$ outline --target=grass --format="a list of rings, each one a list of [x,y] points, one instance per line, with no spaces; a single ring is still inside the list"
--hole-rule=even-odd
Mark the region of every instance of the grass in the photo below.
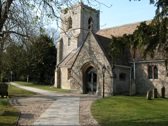
[[[17,124],[17,120],[19,116],[19,111],[15,108],[8,105],[8,103],[7,99],[4,99],[0,98],[0,126],[15,126]]]
[[[19,111],[15,108],[9,105],[8,103],[8,99],[6,98],[0,98],[0,126],[16,126],[17,124],[18,119],[19,115]],[[9,98],[17,96],[30,96],[35,94],[35,93],[22,89],[16,87],[11,85],[8,85],[8,88]]]
[[[31,96],[36,94],[36,93],[26,90],[19,88],[18,88],[14,86],[9,84],[8,87],[8,89],[9,97],[20,96]]]
[[[43,83],[43,85],[30,82],[14,81],[16,82],[14,83],[20,84],[26,86],[33,87],[45,90],[51,91],[60,92],[69,93],[69,90],[65,89],[63,89],[52,87],[48,85],[44,85]]]
[[[114,96],[112,97],[105,98],[103,99],[99,99],[95,101],[92,105],[91,110],[93,116],[98,122],[101,126],[167,126],[168,124],[168,118],[167,120],[168,114],[168,99],[163,99],[159,98],[151,100],[146,100],[146,98],[145,97],[127,96]]]

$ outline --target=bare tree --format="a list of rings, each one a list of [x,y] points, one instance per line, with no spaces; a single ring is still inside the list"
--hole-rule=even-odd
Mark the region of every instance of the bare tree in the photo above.
[[[0,67],[2,67],[2,58],[3,52],[11,41],[19,42],[24,42],[31,38],[36,34],[38,35],[40,32],[44,32],[44,26],[50,24],[50,22],[54,20],[57,27],[59,27],[60,17],[60,13],[63,8],[66,8],[74,5],[79,2],[84,2],[90,5],[91,6],[98,6],[104,3],[101,3],[97,0],[0,0]]]

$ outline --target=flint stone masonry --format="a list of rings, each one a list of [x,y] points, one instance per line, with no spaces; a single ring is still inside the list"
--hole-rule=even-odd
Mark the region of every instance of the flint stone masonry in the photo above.
[[[155,88],[157,89],[158,97],[161,97],[161,90],[164,84],[165,88],[165,95],[168,95],[168,86],[167,81],[168,83],[168,77],[166,75],[165,62],[163,61],[164,62],[144,63],[140,63],[136,64],[136,90],[137,94],[144,94],[142,95],[146,94],[147,91],[152,90]],[[154,66],[155,64],[158,68],[158,78],[160,79],[148,79],[148,66],[149,64]]]
[[[73,92],[77,92],[82,91],[79,93],[83,93],[83,82],[84,80],[82,79],[84,71],[85,71],[89,68],[87,67],[93,66],[97,71],[98,80],[97,89],[97,94],[101,94],[102,90],[102,79],[103,81],[102,74],[102,66],[104,65],[109,68],[107,70],[105,73],[105,93],[106,95],[110,95],[111,93],[111,82],[110,84],[112,78],[109,78],[113,75],[112,74],[111,70],[110,65],[107,59],[104,55],[103,51],[101,50],[100,46],[96,41],[94,35],[91,33],[90,33],[83,46],[72,68],[71,88],[72,90],[73,88]],[[84,62],[81,62],[82,61]]]

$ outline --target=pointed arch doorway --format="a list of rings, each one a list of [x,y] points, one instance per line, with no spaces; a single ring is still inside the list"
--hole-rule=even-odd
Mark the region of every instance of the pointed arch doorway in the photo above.
[[[97,88],[97,73],[94,67],[90,66],[92,67],[90,67],[85,71],[84,76],[84,93],[87,94],[96,94]]]

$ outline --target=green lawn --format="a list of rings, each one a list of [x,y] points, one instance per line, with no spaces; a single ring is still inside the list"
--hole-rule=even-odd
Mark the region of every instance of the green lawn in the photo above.
[[[15,108],[8,105],[8,103],[7,99],[3,98],[5,99],[0,98],[0,126],[15,126],[17,124],[17,120],[19,116],[19,111]]]
[[[101,126],[167,126],[168,124],[168,99],[163,99],[159,98],[151,100],[146,100],[146,98],[145,97],[127,96],[115,96],[106,98],[102,99],[99,99],[95,101],[92,105],[91,110],[93,117],[98,121]]]
[[[16,126],[18,119],[19,115],[19,111],[15,108],[9,105],[8,103],[8,99],[6,98],[0,98],[0,126]],[[35,93],[22,89],[16,87],[11,85],[9,85],[8,88],[9,98],[17,96],[30,96],[35,94]]]
[[[9,84],[8,87],[8,89],[9,97],[20,96],[31,96],[36,94],[36,93],[26,90],[19,88],[18,88],[14,86]]]
[[[15,81],[15,83],[27,86],[32,87],[33,87],[45,90],[53,91],[60,92],[69,93],[69,90],[63,89],[52,87],[48,85],[44,85],[43,83],[43,85],[30,82],[29,82]]]

